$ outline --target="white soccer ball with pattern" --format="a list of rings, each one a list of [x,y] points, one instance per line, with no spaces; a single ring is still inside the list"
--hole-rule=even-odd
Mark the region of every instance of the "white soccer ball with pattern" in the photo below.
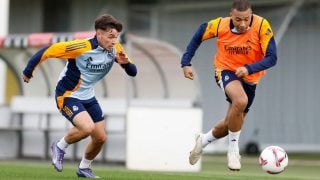
[[[268,146],[262,151],[259,158],[259,162],[263,170],[271,174],[276,174],[280,173],[284,171],[288,164],[288,156],[284,149],[278,146]]]

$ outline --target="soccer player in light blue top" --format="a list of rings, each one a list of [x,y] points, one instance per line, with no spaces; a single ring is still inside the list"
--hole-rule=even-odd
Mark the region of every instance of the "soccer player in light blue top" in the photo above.
[[[61,73],[56,88],[56,95],[55,95],[57,106],[60,111],[75,127],[69,129],[63,138],[53,143],[51,147],[52,153],[52,163],[55,169],[60,173],[63,169],[63,161],[65,150],[69,145],[79,141],[89,136],[91,137],[77,171],[77,177],[98,178],[90,168],[91,163],[96,156],[100,151],[106,139],[105,125],[104,115],[98,102],[95,97],[93,88],[96,83],[108,74],[114,63],[117,62],[125,71],[130,76],[136,76],[137,72],[136,66],[130,61],[119,42],[117,41],[119,34],[122,30],[122,24],[111,15],[105,14],[98,17],[95,21],[95,26],[96,34],[94,38],[90,39],[76,40],[56,43],[42,49],[32,56],[24,70],[22,77],[25,83],[29,83],[35,69],[39,65],[48,58],[62,58],[67,60],[67,64]]]

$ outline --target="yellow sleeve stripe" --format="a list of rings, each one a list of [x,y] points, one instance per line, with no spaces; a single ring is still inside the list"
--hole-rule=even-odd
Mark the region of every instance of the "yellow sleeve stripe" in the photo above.
[[[51,58],[59,58],[70,59],[75,58],[81,54],[92,49],[91,44],[89,41],[90,40],[73,40],[75,41],[60,42],[52,45],[46,50],[41,59],[42,62],[42,59]]]
[[[86,43],[85,42],[81,42],[79,43],[68,45],[67,44],[66,51],[67,52],[68,52],[83,48],[87,47],[86,46]]]
[[[69,59],[73,59],[80,55],[81,54],[92,49],[90,41],[85,39],[83,40],[76,40],[64,42],[61,42],[53,44],[46,49],[42,55],[39,62],[36,65],[32,72],[32,76],[33,75],[36,68],[44,61],[49,58],[56,58]]]
[[[202,41],[212,38],[216,37],[218,34],[218,29],[221,19],[221,17],[220,17],[218,18],[217,18],[213,20],[209,21],[205,31],[202,37]]]

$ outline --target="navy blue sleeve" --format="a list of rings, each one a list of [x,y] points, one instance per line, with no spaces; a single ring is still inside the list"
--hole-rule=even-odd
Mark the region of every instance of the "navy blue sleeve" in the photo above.
[[[187,66],[191,66],[191,60],[193,57],[196,51],[202,42],[202,38],[207,26],[207,23],[204,23],[200,25],[200,26],[194,34],[185,51],[182,57],[181,62],[181,67]]]
[[[45,47],[40,50],[32,56],[28,62],[28,63],[24,70],[23,69],[23,73],[26,77],[31,78],[32,76],[32,74],[35,68],[39,63],[43,54],[49,47],[48,45],[47,47]]]
[[[137,72],[137,68],[136,68],[135,64],[129,63],[127,64],[121,64],[121,67],[125,69],[125,72],[130,76],[134,76],[132,77],[136,76]]]
[[[261,60],[255,63],[251,64],[246,64],[245,66],[248,70],[249,74],[252,74],[261,71],[265,70],[275,65],[276,65],[277,61],[277,51],[275,41],[273,36],[270,40],[267,48],[265,57]]]

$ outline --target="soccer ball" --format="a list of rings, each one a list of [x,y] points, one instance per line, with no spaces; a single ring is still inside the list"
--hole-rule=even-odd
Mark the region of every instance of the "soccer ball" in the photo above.
[[[288,156],[284,149],[278,146],[268,146],[262,151],[259,158],[259,162],[263,170],[271,174],[276,174],[280,173],[284,171],[288,164]]]

